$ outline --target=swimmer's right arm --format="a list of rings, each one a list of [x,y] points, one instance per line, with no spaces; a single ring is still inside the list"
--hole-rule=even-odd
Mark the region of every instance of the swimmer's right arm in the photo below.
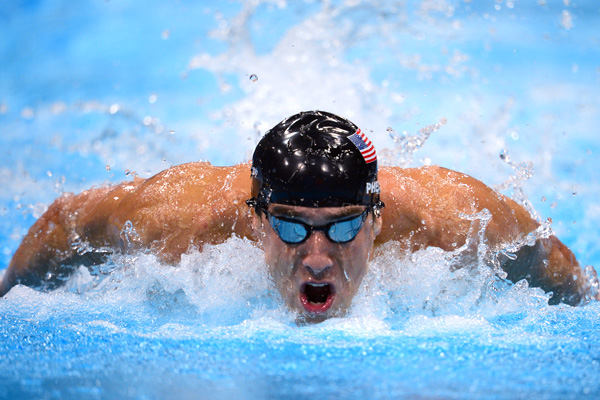
[[[106,196],[107,189],[92,189],[78,195],[66,194],[57,199],[29,230],[14,255],[0,284],[0,296],[6,294],[14,285],[19,284],[41,288],[51,288],[57,285],[70,274],[71,270],[70,266],[76,264],[92,265],[101,262],[102,253],[79,254],[73,245],[82,239],[80,233],[86,234],[77,228],[82,218],[89,218],[89,205]],[[106,215],[97,215],[97,226],[102,219],[106,219]]]
[[[206,243],[221,243],[234,234],[256,240],[250,225],[250,212],[244,201],[249,197],[249,167],[245,164],[229,167],[215,167],[207,163],[191,163],[170,168],[146,180],[140,178],[109,188],[92,189],[77,195],[64,195],[53,203],[46,212],[31,228],[14,255],[0,285],[0,296],[4,295],[13,286],[19,283],[40,288],[51,288],[58,285],[72,270],[71,266],[83,265],[90,266],[104,262],[106,256],[115,251],[124,252],[149,249],[165,263],[175,264],[191,246],[199,248]],[[123,230],[127,225],[132,227],[128,230]]]

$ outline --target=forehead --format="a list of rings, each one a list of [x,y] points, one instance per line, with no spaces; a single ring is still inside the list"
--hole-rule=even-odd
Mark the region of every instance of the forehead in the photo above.
[[[310,207],[294,206],[279,204],[270,204],[268,207],[268,212],[274,215],[283,216],[314,221],[321,221],[338,219],[348,216],[357,215],[365,211],[366,206],[356,205],[341,207]]]

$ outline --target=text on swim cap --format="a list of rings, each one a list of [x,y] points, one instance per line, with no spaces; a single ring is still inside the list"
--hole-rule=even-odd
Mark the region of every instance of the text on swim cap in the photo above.
[[[378,181],[373,181],[375,182],[370,182],[366,183],[366,194],[371,194],[375,193],[379,194],[380,192],[380,185]]]

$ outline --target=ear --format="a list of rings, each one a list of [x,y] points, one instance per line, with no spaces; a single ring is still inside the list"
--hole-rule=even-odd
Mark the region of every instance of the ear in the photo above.
[[[376,213],[373,213],[373,227],[374,237],[378,236],[381,232],[383,224],[383,218],[380,212],[378,216],[376,216]]]
[[[258,235],[263,231],[263,225],[262,216],[261,218],[262,213],[257,213],[253,208],[252,213],[252,227],[255,233]]]

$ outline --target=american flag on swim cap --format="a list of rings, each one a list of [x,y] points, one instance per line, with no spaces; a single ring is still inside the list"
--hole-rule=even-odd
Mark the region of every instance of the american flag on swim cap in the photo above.
[[[353,144],[358,148],[367,164],[376,161],[377,158],[375,149],[373,145],[366,135],[363,134],[359,128],[355,133],[349,136],[348,137]]]

